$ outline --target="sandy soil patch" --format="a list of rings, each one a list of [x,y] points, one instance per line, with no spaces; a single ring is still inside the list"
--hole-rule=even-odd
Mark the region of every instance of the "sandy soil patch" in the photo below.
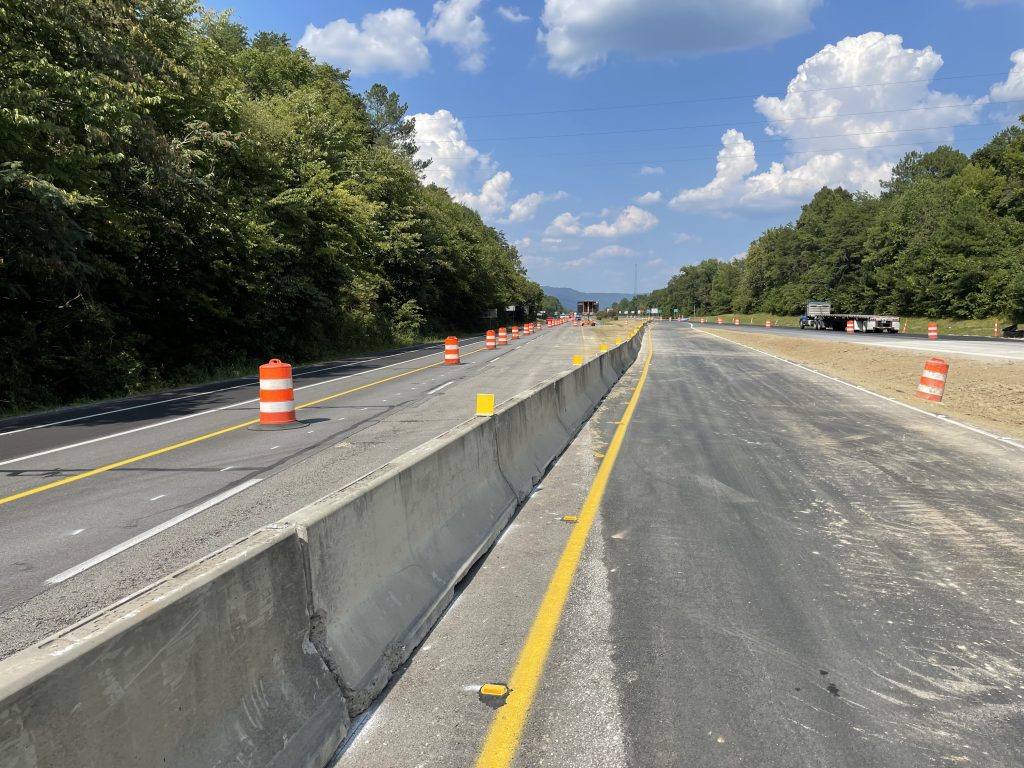
[[[809,338],[802,339],[704,329],[708,332],[757,348],[837,377],[934,413],[946,414],[954,418],[1007,435],[1024,438],[1024,362],[985,360],[952,354],[942,356],[950,365],[943,403],[935,404],[914,396],[924,363],[930,357],[924,352],[907,352],[886,348]]]

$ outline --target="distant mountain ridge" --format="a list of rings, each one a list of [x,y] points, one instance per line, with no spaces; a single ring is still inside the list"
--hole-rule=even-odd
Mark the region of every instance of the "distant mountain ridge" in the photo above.
[[[545,294],[556,297],[568,311],[576,311],[577,302],[585,300],[593,300],[598,302],[601,309],[605,309],[611,305],[625,298],[629,298],[633,295],[628,293],[594,292],[582,292],[575,289],[564,287],[541,286]]]

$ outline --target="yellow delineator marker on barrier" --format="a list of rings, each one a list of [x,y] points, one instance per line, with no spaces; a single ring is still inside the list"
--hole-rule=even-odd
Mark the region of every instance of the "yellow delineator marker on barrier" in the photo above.
[[[574,366],[581,366],[583,361],[582,355],[573,355],[572,362]]]
[[[622,342],[621,338],[616,337],[614,341],[616,345],[620,345]]]
[[[493,394],[477,394],[476,399],[476,416],[494,416],[495,398]]]
[[[602,343],[601,345],[600,343],[600,352],[606,352],[608,351],[608,347],[606,343]]]

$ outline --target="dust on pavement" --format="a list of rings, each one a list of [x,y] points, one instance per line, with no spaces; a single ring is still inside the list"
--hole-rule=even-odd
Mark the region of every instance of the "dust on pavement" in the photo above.
[[[914,396],[927,354],[923,352],[907,352],[870,345],[852,344],[815,338],[802,339],[758,334],[740,334],[714,329],[706,332],[739,342],[815,369],[931,412],[941,414],[1016,437],[1024,437],[1024,364],[1015,361],[985,360],[953,354],[941,355],[950,365],[943,402],[936,404]]]

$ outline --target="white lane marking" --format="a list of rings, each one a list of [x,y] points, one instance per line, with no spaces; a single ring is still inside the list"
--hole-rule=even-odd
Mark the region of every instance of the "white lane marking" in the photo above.
[[[228,466],[224,468],[218,471],[222,472],[228,471],[234,468],[233,467],[233,466]]]
[[[154,497],[149,500],[149,501],[153,502],[166,497],[166,494],[161,494],[159,495]]]
[[[72,536],[76,536],[83,532],[85,530],[84,528],[80,528],[70,532],[71,537]]]
[[[887,342],[879,342],[863,340],[850,340],[855,343],[888,348],[919,351],[957,355],[964,355],[1018,361],[1024,359],[1021,355],[983,353],[957,349],[949,343],[941,342],[934,346],[928,346],[912,344]]]
[[[851,388],[863,393],[926,416],[958,427],[1018,448],[1024,450],[1024,444],[1010,437],[994,434],[968,424],[955,420],[944,414],[935,414],[875,392],[863,387],[829,375],[800,364],[733,340],[722,337],[715,334],[707,334],[764,355]],[[697,330],[706,334],[707,331]]]
[[[65,581],[95,566],[192,517],[261,482],[263,478],[254,478],[227,490],[192,508],[128,540],[46,580],[46,584],[57,584]]]
[[[280,447],[279,445],[275,445],[270,448],[270,450],[275,450],[279,448]]]
[[[126,436],[135,433],[226,410],[240,406],[259,402],[259,398],[252,399],[226,405],[217,408],[178,417],[171,419],[76,443],[58,447],[8,460],[0,461],[0,466],[3,466],[29,460],[56,453]],[[435,356],[437,352],[383,366],[367,371],[363,371],[308,385],[294,388],[296,392],[338,382],[346,379],[380,371],[393,367]],[[14,432],[0,434],[1,438]]]
[[[448,381],[433,389],[428,391],[426,394],[430,395],[439,392],[448,386],[454,383],[454,381]]]
[[[495,362],[505,355],[507,353],[502,353],[502,354],[495,357],[488,362],[488,364],[490,364]]]
[[[0,437],[16,434],[23,432],[96,418],[146,407],[160,405],[177,401],[205,395],[228,391],[249,386],[258,381],[258,376],[247,376],[248,383],[188,394],[164,400],[150,402],[108,411],[86,415],[58,421],[41,424],[0,433]],[[360,358],[344,364],[295,373],[292,378],[306,377],[353,366],[372,362],[408,353],[408,350],[370,358]],[[442,348],[439,343],[431,348]],[[466,344],[472,346],[482,342]],[[470,337],[471,339],[484,337]]]

